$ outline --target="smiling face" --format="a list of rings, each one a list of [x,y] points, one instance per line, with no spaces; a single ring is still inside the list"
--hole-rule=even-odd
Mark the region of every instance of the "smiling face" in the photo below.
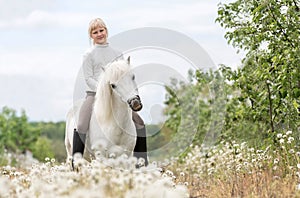
[[[92,39],[94,44],[97,44],[102,45],[107,43],[107,31],[105,27],[101,27],[99,26],[97,27],[90,32],[90,36]]]
[[[97,44],[102,45],[107,43],[107,41],[108,31],[106,26],[103,20],[99,18],[94,18],[96,19],[91,20],[89,24],[89,30],[88,28],[89,37],[93,40],[93,44]]]

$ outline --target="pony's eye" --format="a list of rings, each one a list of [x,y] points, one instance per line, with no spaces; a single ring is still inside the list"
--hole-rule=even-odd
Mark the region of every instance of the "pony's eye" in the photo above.
[[[114,90],[116,87],[117,86],[113,83],[111,83],[111,86]]]
[[[133,75],[132,78],[132,80],[135,80],[135,75]]]

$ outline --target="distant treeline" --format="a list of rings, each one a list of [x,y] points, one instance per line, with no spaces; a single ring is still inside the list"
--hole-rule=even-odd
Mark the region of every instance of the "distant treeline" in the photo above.
[[[64,145],[64,134],[65,122],[29,122],[26,114],[24,110],[19,113],[15,110],[4,106],[0,112],[0,154],[4,152],[9,152],[19,154],[25,153],[28,151],[32,152],[33,156],[40,161],[44,161],[46,157],[52,158],[56,158],[57,161],[61,161],[65,160],[66,156]]]
[[[0,112],[0,154],[4,152],[4,151],[9,152],[22,154],[28,151],[32,152],[34,158],[38,159],[40,161],[44,161],[46,157],[53,158],[58,162],[64,162],[66,159],[66,151],[64,143],[65,131],[65,121],[55,122],[29,122],[25,110],[20,113],[13,109],[5,106]],[[171,137],[171,133],[169,129],[159,125],[147,125],[148,141],[148,150],[151,151],[159,148],[167,144]]]

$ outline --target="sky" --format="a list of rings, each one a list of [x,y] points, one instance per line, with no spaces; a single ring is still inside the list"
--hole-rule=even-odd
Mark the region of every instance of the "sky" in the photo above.
[[[220,25],[215,22],[219,0],[189,0],[181,1],[177,0],[153,1],[126,0],[122,1],[114,0],[107,1],[101,0],[91,0],[87,1],[77,0],[0,0],[0,108],[6,106],[19,111],[24,110],[30,121],[64,121],[68,110],[73,106],[75,85],[80,69],[84,52],[90,47],[87,31],[89,21],[94,18],[99,17],[103,19],[107,25],[110,38],[123,32],[138,28],[151,27],[165,28],[185,35],[199,44],[213,61],[215,65],[224,64],[233,67],[239,66],[243,54],[237,54],[235,49],[228,45],[224,37],[225,31]],[[147,124],[153,122],[162,108],[164,97],[163,86],[153,83],[141,87],[141,93],[145,106],[141,113]],[[159,63],[159,58],[164,56],[163,52],[159,52],[143,50],[132,52],[134,64],[153,62]],[[222,0],[221,3],[228,3],[230,0]],[[170,56],[169,60],[176,60]]]

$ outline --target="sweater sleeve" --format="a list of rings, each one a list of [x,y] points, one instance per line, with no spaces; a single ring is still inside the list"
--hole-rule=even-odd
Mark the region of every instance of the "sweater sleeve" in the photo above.
[[[98,80],[94,79],[94,73],[93,62],[92,58],[91,53],[88,53],[84,55],[83,60],[83,64],[82,64],[84,76],[86,82],[88,86],[92,91],[96,91],[97,85],[97,81]]]

